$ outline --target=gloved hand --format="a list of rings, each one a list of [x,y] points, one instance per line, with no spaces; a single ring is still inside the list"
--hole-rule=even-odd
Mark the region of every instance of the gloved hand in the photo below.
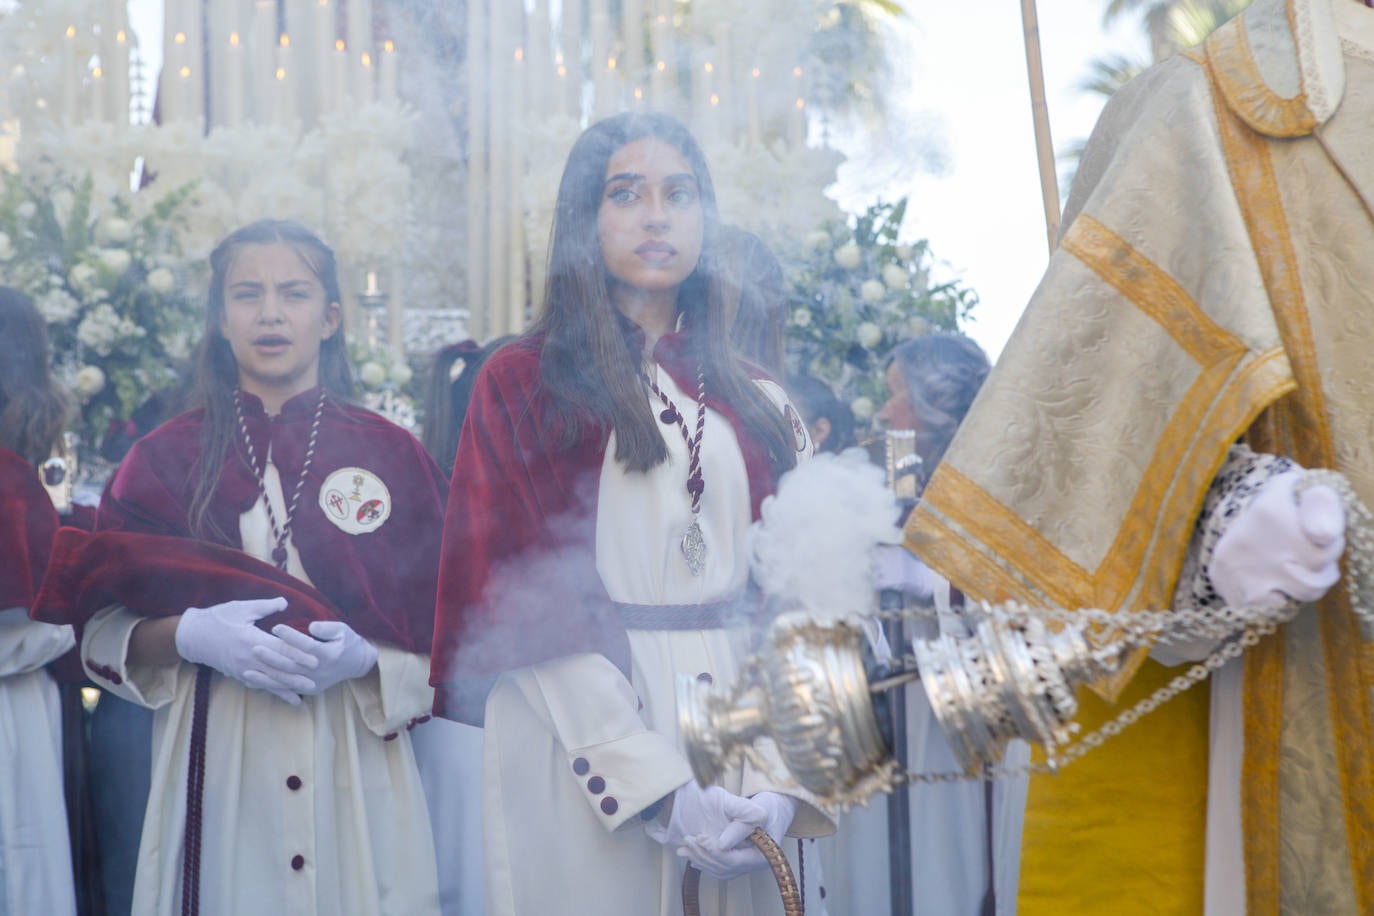
[[[877,547],[874,563],[874,587],[879,590],[896,590],[918,601],[927,602],[932,599],[937,577],[921,560],[901,545],[882,544]]]
[[[671,813],[667,827],[656,821],[647,822],[645,828],[650,837],[665,845],[679,847],[687,837],[698,836],[719,839],[723,832],[736,822],[749,825],[730,845],[736,845],[756,827],[766,825],[769,811],[761,805],[717,786],[702,787],[693,779],[674,791]]]
[[[735,820],[715,840],[708,836],[688,836],[678,854],[687,858],[700,870],[719,880],[728,880],[750,872],[769,868],[768,863],[761,851],[747,839],[757,826],[745,821]],[[752,796],[749,800],[761,806],[767,813],[766,821],[762,826],[775,842],[781,843],[796,811],[797,803],[795,799],[772,792],[763,792]]]
[[[1339,559],[1344,549],[1345,514],[1339,494],[1329,486],[1317,484],[1299,494],[1294,490],[1303,472],[1287,471],[1266,481],[1218,539],[1206,573],[1218,594],[1229,607],[1258,606],[1288,597],[1304,603],[1317,600],[1340,578]]]
[[[378,656],[377,649],[342,621],[314,621],[309,626],[309,635],[283,624],[275,626],[272,632],[292,648],[313,658],[317,664],[309,674],[310,686],[299,693],[311,695],[319,694],[341,682],[363,676],[375,666]]]
[[[286,608],[287,599],[279,597],[268,599],[236,600],[205,608],[190,608],[183,613],[175,631],[174,642],[178,654],[187,661],[208,666],[251,687],[265,690],[293,705],[300,704],[300,695],[315,683],[304,675],[317,667],[318,663],[313,656],[300,652],[275,635],[267,633],[255,626],[256,621]]]

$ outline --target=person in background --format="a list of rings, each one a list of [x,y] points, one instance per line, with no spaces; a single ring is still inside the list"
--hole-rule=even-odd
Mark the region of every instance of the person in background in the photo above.
[[[559,186],[545,312],[534,330],[499,351],[483,366],[459,444],[446,523],[432,674],[440,714],[485,726],[486,905],[493,916],[571,913],[636,916],[681,913],[680,888],[687,860],[717,880],[702,881],[702,913],[743,915],[781,912],[778,891],[761,855],[745,838],[759,826],[776,840],[830,831],[830,822],[816,808],[746,764],[705,790],[693,778],[677,733],[676,681],[684,675],[728,684],[751,646],[747,530],[779,477],[812,449],[804,427],[777,384],[761,378],[734,354],[719,285],[719,224],[710,176],[699,146],[682,124],[667,115],[630,113],[593,124],[575,143]]]
[[[352,376],[347,360],[334,253],[299,223],[261,220],[233,232],[212,252],[209,306],[196,365],[196,409],[172,419],[134,445],[107,486],[91,541],[113,552],[119,545],[144,544],[114,558],[147,571],[140,597],[97,609],[85,622],[81,657],[89,676],[114,693],[155,710],[151,793],[144,822],[133,900],[135,913],[320,914],[438,913],[437,878],[428,818],[407,728],[424,719],[434,696],[425,682],[444,496],[444,475],[408,432],[350,403]],[[70,570],[98,587],[119,577],[93,559]]]
[[[838,453],[854,445],[854,417],[849,407],[838,399],[829,385],[814,376],[804,373],[787,376],[786,387],[790,397],[799,410],[818,452]]]
[[[73,628],[34,621],[28,617],[45,573],[59,518],[37,470],[60,445],[67,404],[49,370],[50,352],[43,321],[32,301],[17,290],[0,286],[0,336],[8,349],[0,364],[0,775],[0,913],[72,916],[76,913],[75,879],[63,782],[63,740],[58,687],[46,667],[74,647]]]
[[[721,288],[732,341],[739,354],[767,372],[776,381],[784,376],[783,342],[789,292],[781,264],[765,243],[753,233],[731,226],[722,226],[720,251]]]

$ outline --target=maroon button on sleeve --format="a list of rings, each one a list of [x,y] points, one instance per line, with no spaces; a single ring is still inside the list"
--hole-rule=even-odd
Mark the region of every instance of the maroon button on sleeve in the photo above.
[[[600,807],[603,813],[608,816],[613,815],[618,811],[618,802],[613,796],[605,796],[600,803]]]
[[[291,859],[291,869],[298,871],[304,867],[305,861],[303,856],[298,854]]]
[[[604,778],[597,776],[592,776],[587,782],[587,788],[593,794],[600,794],[604,791],[606,786]]]
[[[286,780],[286,785],[290,790],[295,791],[301,789],[302,781],[298,775],[290,775]]]
[[[589,761],[583,757],[576,757],[572,764],[572,768],[575,774],[579,776],[585,775],[590,769]]]

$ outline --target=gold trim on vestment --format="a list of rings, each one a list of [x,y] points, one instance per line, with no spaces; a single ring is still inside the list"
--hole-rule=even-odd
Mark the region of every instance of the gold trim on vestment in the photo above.
[[[1208,42],[1209,65],[1220,138],[1232,181],[1298,388],[1294,396],[1280,405],[1275,425],[1283,430],[1288,454],[1305,467],[1334,467],[1335,451],[1312,332],[1294,249],[1267,140],[1245,128],[1255,126],[1245,110],[1233,110],[1237,100],[1225,83],[1236,53],[1223,42]],[[1374,902],[1374,847],[1366,839],[1374,835],[1374,778],[1369,757],[1371,669],[1350,610],[1347,592],[1342,584],[1318,608],[1335,755],[1343,792],[1347,848],[1358,910],[1369,913]],[[1247,899],[1252,913],[1277,912],[1281,848],[1278,796],[1279,739],[1271,730],[1281,726],[1282,694],[1264,682],[1283,673],[1269,652],[1246,667],[1245,691],[1246,715],[1243,816],[1246,839]],[[1299,136],[1316,125],[1309,112],[1306,129],[1276,135]]]
[[[1269,87],[1253,57],[1243,16],[1239,16],[1211,34],[1204,44],[1212,81],[1226,98],[1232,111],[1254,130],[1272,137],[1295,137],[1309,135],[1318,122],[1308,107],[1307,94],[1303,91],[1291,99],[1280,96]]]

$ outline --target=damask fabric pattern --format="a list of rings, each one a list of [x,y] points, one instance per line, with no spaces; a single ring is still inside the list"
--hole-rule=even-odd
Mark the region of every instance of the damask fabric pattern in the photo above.
[[[1350,0],[1259,0],[1205,45],[1154,68],[1113,98],[1085,154],[1066,214],[1067,231],[1031,306],[908,526],[908,545],[972,597],[1127,610],[1168,605],[1207,488],[1237,437],[1308,467],[1340,468],[1367,503],[1374,495],[1374,417],[1368,409],[1374,376],[1374,223],[1359,195],[1374,200],[1374,77],[1367,59],[1340,50],[1374,45],[1374,14]],[[1371,669],[1342,590],[1255,651],[1245,661],[1244,823],[1247,912],[1368,912],[1374,905],[1374,775],[1368,766]],[[1021,912],[1189,912],[1202,908],[1207,699],[1194,690],[1054,778],[1032,781],[1021,883]],[[1088,728],[1177,673],[1142,660],[1084,700],[1081,721]]]

